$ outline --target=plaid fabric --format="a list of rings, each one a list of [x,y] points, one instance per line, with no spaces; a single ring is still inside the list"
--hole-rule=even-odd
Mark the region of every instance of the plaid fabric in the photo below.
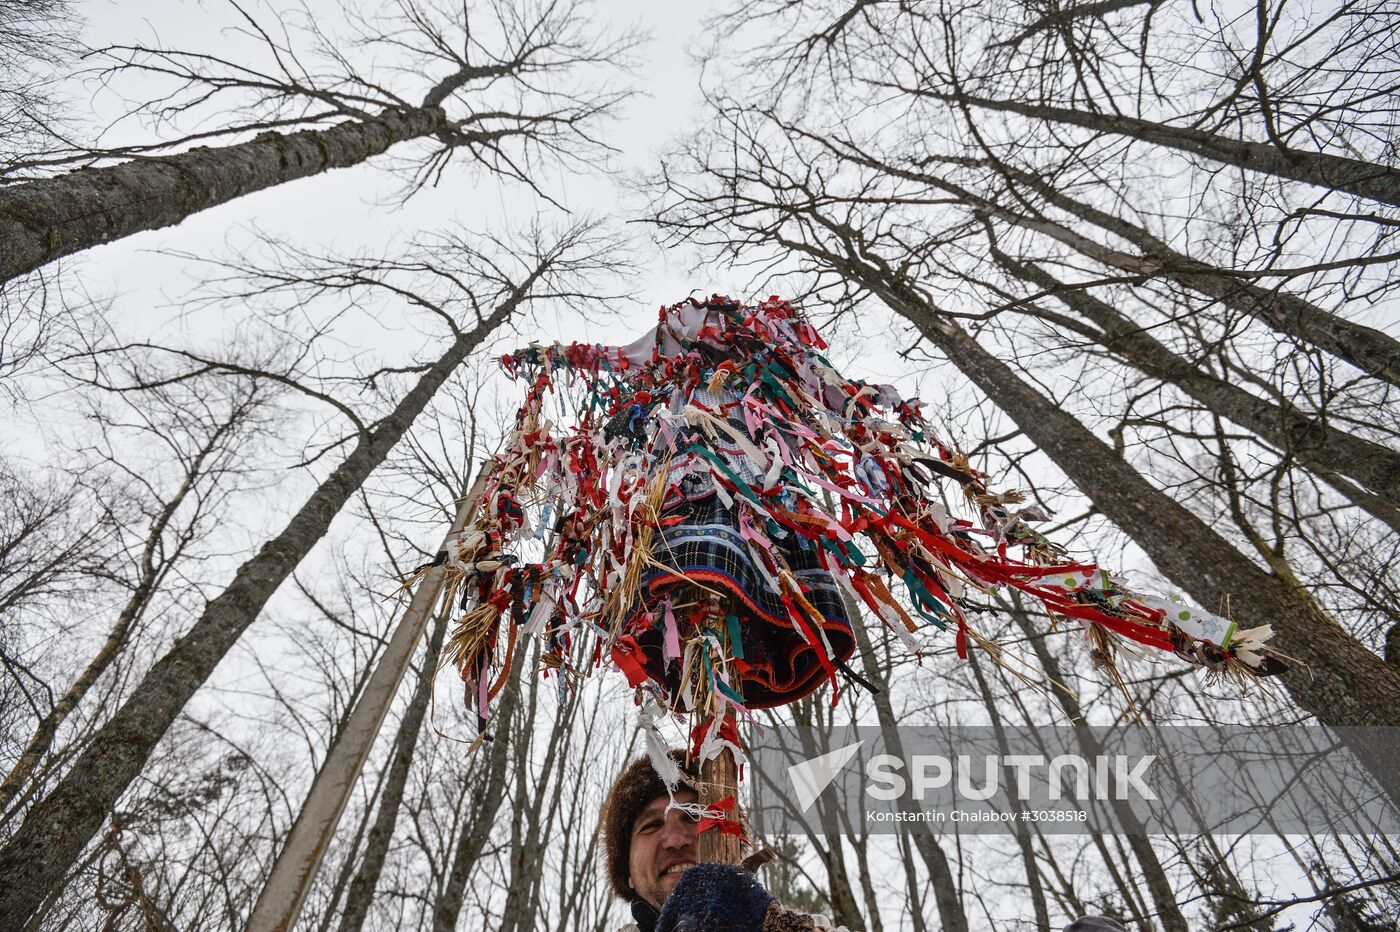
[[[716,496],[707,476],[697,471],[680,479],[679,493],[662,517],[684,516],[683,522],[665,529],[653,555],[658,562],[693,581],[728,593],[732,612],[739,617],[746,665],[742,692],[748,706],[762,708],[785,704],[811,693],[827,676],[818,655],[794,627],[779,593],[770,587],[747,543],[740,537],[737,514]],[[820,565],[816,545],[789,533],[774,540],[775,549],[785,561],[811,605],[821,613],[833,665],[844,661],[853,653],[854,643],[839,587]],[[687,583],[674,574],[657,570],[644,579],[645,605],[638,605],[632,614],[634,622],[646,610],[658,611],[657,622],[636,637],[647,658],[646,668],[653,678],[674,689],[679,671],[665,666],[662,649],[663,628],[659,615],[666,594]]]
[[[732,440],[721,435],[716,443],[697,430],[683,427],[678,433],[676,449],[683,449],[692,442],[699,442],[720,456],[732,470],[746,482],[757,488],[763,484],[763,473],[753,461],[739,449],[732,445]],[[742,417],[725,415],[727,405],[735,405],[740,397],[733,391],[712,392],[703,386],[695,388],[691,398],[719,416],[746,437],[749,433]],[[672,459],[672,473],[683,464],[693,464],[708,477],[708,466],[699,458],[691,454],[683,454]]]

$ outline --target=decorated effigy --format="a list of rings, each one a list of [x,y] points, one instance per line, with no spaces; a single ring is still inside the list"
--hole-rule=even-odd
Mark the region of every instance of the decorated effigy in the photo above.
[[[443,555],[452,593],[464,607],[444,651],[484,729],[523,637],[542,640],[543,671],[564,694],[595,669],[615,666],[634,689],[657,770],[673,783],[679,778],[657,726],[668,715],[686,723],[692,752],[702,763],[727,753],[742,761],[737,720],[803,698],[825,685],[835,705],[843,682],[864,682],[850,667],[856,624],[882,625],[917,655],[933,630],[944,632],[964,659],[970,646],[1000,653],[968,620],[973,599],[994,590],[1014,590],[1040,602],[1052,624],[1077,626],[1090,643],[1093,661],[1116,683],[1119,657],[1159,652],[1242,684],[1285,668],[1267,649],[1268,626],[1246,630],[1179,597],[1151,597],[1034,528],[1049,517],[1013,490],[997,492],[961,453],[935,437],[917,399],[902,399],[894,387],[843,377],[824,355],[828,345],[799,309],[775,296],[752,307],[719,296],[662,307],[656,328],[628,346],[535,344],[503,357],[501,367],[527,387],[512,436],[484,469],[471,522]],[[704,830],[741,831],[723,804],[699,811]]]

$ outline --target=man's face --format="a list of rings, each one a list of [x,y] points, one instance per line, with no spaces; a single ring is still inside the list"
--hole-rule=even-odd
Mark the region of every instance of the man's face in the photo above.
[[[669,801],[664,795],[651,801],[638,815],[632,826],[629,866],[631,886],[641,898],[659,910],[680,876],[680,871],[697,861],[697,822],[680,810],[665,811]],[[678,788],[675,794],[677,802],[690,803],[698,801],[698,796],[692,789]]]

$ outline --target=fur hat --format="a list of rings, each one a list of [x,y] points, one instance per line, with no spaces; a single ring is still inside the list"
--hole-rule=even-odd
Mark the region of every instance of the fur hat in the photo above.
[[[637,895],[630,885],[630,845],[633,825],[639,813],[651,801],[667,794],[665,784],[654,769],[648,756],[644,754],[631,762],[617,777],[602,808],[600,826],[604,842],[603,848],[608,879],[613,893],[623,900],[633,901]],[[687,766],[684,751],[674,748],[668,753],[680,766],[683,772],[694,779],[694,766]]]

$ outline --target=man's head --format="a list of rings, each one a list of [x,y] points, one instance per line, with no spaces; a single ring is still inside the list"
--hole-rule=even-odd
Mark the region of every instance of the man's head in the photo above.
[[[678,810],[666,811],[669,800],[664,783],[653,768],[648,757],[643,755],[627,766],[617,778],[604,805],[602,817],[606,863],[610,885],[615,895],[629,901],[640,899],[659,909],[684,867],[697,862],[697,823],[687,814]],[[694,790],[682,785],[674,791],[678,802],[696,802],[698,797]],[[672,751],[670,756],[685,768],[683,751]]]
[[[628,860],[629,882],[636,896],[659,909],[679,878],[682,870],[696,863],[698,855],[697,838],[697,822],[688,814],[676,809],[667,810],[669,799],[663,796],[650,801],[636,817],[632,827]],[[685,803],[698,801],[698,793],[682,786],[675,791],[676,801]]]

